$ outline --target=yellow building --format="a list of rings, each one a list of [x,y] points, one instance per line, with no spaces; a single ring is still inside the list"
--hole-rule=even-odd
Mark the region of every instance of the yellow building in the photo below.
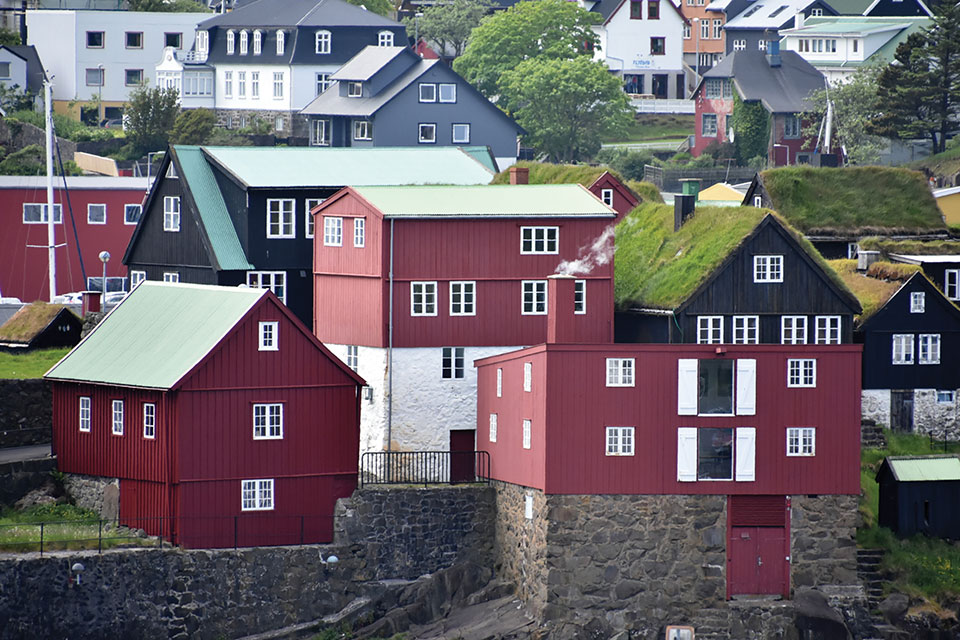
[[[944,217],[945,223],[949,226],[960,226],[960,187],[954,187],[935,190],[933,193],[939,208]]]
[[[698,202],[712,206],[740,206],[744,198],[744,194],[738,191],[728,184],[724,183],[716,183],[698,193]]]

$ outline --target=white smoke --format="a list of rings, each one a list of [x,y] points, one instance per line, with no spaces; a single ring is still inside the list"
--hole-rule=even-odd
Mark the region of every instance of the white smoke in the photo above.
[[[555,269],[556,274],[573,276],[578,275],[589,275],[595,267],[607,265],[614,257],[614,244],[615,224],[611,224],[590,244],[580,248],[577,259],[570,261],[563,260]]]

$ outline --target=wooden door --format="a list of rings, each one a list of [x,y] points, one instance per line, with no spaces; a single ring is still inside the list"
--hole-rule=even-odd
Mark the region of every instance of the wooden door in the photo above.
[[[896,431],[913,432],[913,416],[914,394],[913,390],[900,391],[894,390],[891,393],[891,429]]]
[[[668,96],[668,81],[669,76],[664,74],[654,74],[652,77],[652,92],[655,97],[659,99],[666,99]]]
[[[476,478],[475,467],[475,430],[450,430],[450,452],[451,457],[450,470],[450,479],[451,483],[474,482]]]
[[[783,595],[788,589],[785,551],[786,535],[784,527],[732,527],[728,554],[729,578],[730,595]]]

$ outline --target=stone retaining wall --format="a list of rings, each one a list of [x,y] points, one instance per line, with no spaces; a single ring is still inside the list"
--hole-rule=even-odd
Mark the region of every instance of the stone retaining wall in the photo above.
[[[524,600],[534,614],[539,615],[547,601],[547,569],[546,565],[547,543],[547,500],[542,491],[495,481],[497,507],[495,527],[495,570],[500,577],[516,585],[517,593]],[[533,500],[532,518],[526,518],[526,502],[528,496]]]
[[[50,472],[55,469],[55,459],[51,458],[40,459],[12,462],[0,465],[0,506],[6,505],[11,506],[18,500],[31,491],[40,489],[51,482]]]
[[[41,379],[0,380],[0,437],[0,448],[15,447],[50,443],[52,439],[52,396],[50,383]]]
[[[858,585],[856,549],[856,532],[859,496],[853,495],[825,495],[813,497],[804,495],[792,496],[791,505],[791,544],[792,588]]]
[[[106,520],[113,520],[117,518],[119,513],[119,479],[75,474],[64,474],[64,486],[73,503],[81,507],[93,510]]]

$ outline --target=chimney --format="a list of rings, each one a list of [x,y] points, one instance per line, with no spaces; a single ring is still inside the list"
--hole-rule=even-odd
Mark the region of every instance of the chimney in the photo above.
[[[510,182],[511,185],[525,185],[529,183],[529,168],[513,166],[509,168]]]
[[[858,264],[856,270],[864,272],[868,270],[871,265],[880,260],[880,252],[875,250],[859,250],[857,257]]]
[[[82,291],[82,316],[86,316],[89,312],[97,312],[101,311],[101,303],[102,291],[88,291]]]
[[[797,29],[804,27],[805,17],[802,11],[796,11],[794,23],[794,28]]]
[[[547,340],[547,344],[572,343],[582,341],[577,339],[577,319],[574,312],[575,294],[575,278],[569,275],[555,274],[548,277],[547,296],[548,315],[547,320]]]
[[[778,40],[774,39],[767,42],[767,53],[766,58],[770,67],[777,68],[781,66],[780,44]]]
[[[687,219],[693,215],[695,208],[697,195],[674,195],[674,232],[678,231]]]
[[[22,45],[28,45],[27,18],[27,14],[28,4],[27,0],[22,0],[21,4],[20,21],[20,36]]]

